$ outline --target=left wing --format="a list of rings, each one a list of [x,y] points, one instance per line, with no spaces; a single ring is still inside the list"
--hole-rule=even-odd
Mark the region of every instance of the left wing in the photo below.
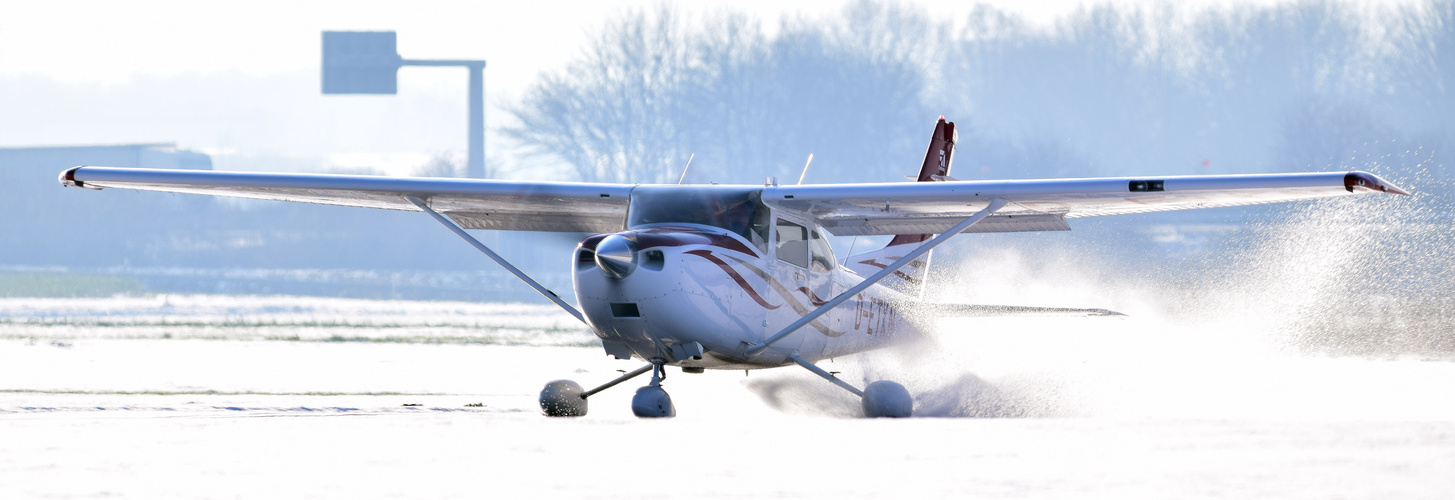
[[[999,198],[1007,200],[1007,205],[965,232],[996,232],[1070,230],[1064,219],[1070,218],[1202,208],[1223,207],[1335,197],[1378,192],[1409,195],[1404,191],[1371,173],[1356,171],[1350,172],[1238,175],[939,182],[797,185],[764,188],[761,198],[764,203],[809,215],[834,235],[940,234]]]
[[[60,176],[62,185],[92,189],[119,188],[238,197],[411,211],[421,211],[404,197],[415,196],[466,229],[484,229],[603,233],[623,230],[632,185],[580,183],[339,175],[266,173],[119,168],[83,166],[64,171]]]

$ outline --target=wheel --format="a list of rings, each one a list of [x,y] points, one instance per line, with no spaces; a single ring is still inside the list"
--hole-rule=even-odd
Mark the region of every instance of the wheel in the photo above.
[[[588,410],[588,401],[580,396],[585,390],[577,383],[570,380],[557,380],[548,383],[541,392],[539,401],[544,415],[551,417],[576,417],[586,415]]]
[[[660,386],[651,385],[638,388],[632,400],[632,411],[637,417],[646,418],[652,418],[675,417],[675,409],[668,394]]]
[[[881,380],[870,384],[864,389],[863,406],[865,416],[871,418],[887,417],[894,418],[907,418],[912,416],[913,401],[908,391],[900,384],[890,381]]]

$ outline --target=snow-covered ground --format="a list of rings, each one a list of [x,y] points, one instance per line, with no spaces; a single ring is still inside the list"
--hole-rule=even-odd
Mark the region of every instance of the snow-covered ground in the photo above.
[[[590,415],[575,420],[540,417],[535,395],[549,379],[571,378],[591,387],[642,364],[610,359],[563,315],[543,306],[258,297],[170,297],[75,300],[0,299],[0,498],[500,498],[775,497],[804,498],[962,497],[1017,498],[1452,498],[1455,488],[1455,363],[1445,361],[1311,357],[1287,353],[1215,323],[1195,328],[1151,317],[978,319],[948,322],[933,342],[825,363],[853,382],[892,377],[913,390],[919,416],[992,418],[920,418],[898,421],[853,419],[856,403],[848,394],[798,369],[690,374],[672,370],[666,382],[680,417],[662,421],[637,420],[628,409],[636,380],[592,397]]]
[[[348,341],[558,345],[584,345],[593,343],[596,337],[571,316],[548,304],[397,301],[287,296],[161,295],[154,296],[95,298],[0,298],[0,339],[176,339]]]

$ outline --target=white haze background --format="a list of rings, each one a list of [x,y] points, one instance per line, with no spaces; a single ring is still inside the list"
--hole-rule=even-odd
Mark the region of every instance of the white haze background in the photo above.
[[[1452,141],[1455,20],[1450,2],[1108,4],[735,2],[674,4],[567,2],[528,4],[72,2],[0,3],[0,147],[161,141],[209,153],[217,169],[449,175],[464,145],[464,75],[449,70],[405,68],[397,96],[320,96],[317,32],[328,29],[397,29],[405,58],[487,58],[489,156],[497,177],[660,181],[695,152],[696,182],[792,179],[808,152],[817,156],[807,182],[898,180],[916,168],[934,117],[942,113],[963,128],[954,175],[965,179],[1363,169],[1417,192],[1413,199],[1389,197],[1076,222],[1071,233],[966,236],[936,252],[933,295],[949,301],[1110,308],[1130,317],[946,320],[935,338],[899,349],[825,363],[856,383],[889,377],[911,388],[921,420],[857,420],[850,395],[798,369],[668,376],[680,417],[664,422],[635,420],[627,408],[633,383],[601,394],[583,419],[548,420],[536,414],[535,394],[548,379],[573,378],[590,387],[637,365],[605,358],[589,332],[493,271],[479,256],[419,215],[58,188],[51,168],[0,165],[27,186],[0,206],[0,498],[439,497],[763,497],[1446,498],[1455,493],[1455,310],[1448,166],[1442,148]],[[480,234],[563,292],[559,274],[574,237]],[[599,79],[584,68],[634,42],[681,62]],[[611,89],[670,101],[655,108],[600,97]],[[545,113],[561,102],[582,105],[569,114]],[[619,133],[598,141],[581,126]],[[63,224],[43,216],[80,210]]]

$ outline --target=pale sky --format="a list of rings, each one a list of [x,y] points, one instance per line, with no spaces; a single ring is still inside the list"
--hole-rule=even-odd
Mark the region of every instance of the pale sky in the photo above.
[[[321,30],[392,30],[398,33],[398,53],[409,59],[486,59],[487,149],[498,155],[507,143],[494,133],[508,116],[498,106],[512,101],[544,72],[557,70],[582,53],[606,20],[629,9],[653,9],[659,0],[558,0],[550,2],[444,1],[292,1],[206,2],[167,0],[96,1],[92,0],[0,0],[0,78],[27,77],[90,90],[69,93],[77,103],[44,101],[40,95],[0,95],[0,110],[41,115],[0,118],[0,146],[166,142],[209,153],[260,152],[322,159],[330,166],[379,168],[394,174],[407,174],[439,151],[463,151],[465,72],[458,68],[405,68],[400,71],[398,96],[321,96],[317,88],[265,87],[288,95],[266,96],[236,92],[262,92],[262,88],[214,88],[231,73],[257,78],[319,72]],[[847,0],[707,0],[675,5],[688,17],[725,9],[751,13],[771,29],[783,15],[819,18],[842,9]],[[191,75],[215,89],[186,96],[129,96],[125,102],[103,93],[112,84]],[[1046,26],[1087,3],[1077,0],[991,0],[980,2],[1018,13],[1033,24]],[[976,4],[950,0],[924,0],[906,3],[920,6],[938,19],[963,20]],[[1272,4],[1283,0],[1190,0],[1194,5]],[[1101,0],[1093,3],[1155,5],[1158,0]],[[217,166],[226,169],[254,168],[224,159]],[[319,161],[307,159],[299,169],[317,168]],[[281,169],[275,160],[256,168]]]
[[[487,59],[487,83],[490,91],[519,92],[542,71],[560,67],[583,49],[589,37],[609,16],[630,8],[652,8],[660,3],[654,0],[558,0],[550,2],[444,1],[383,2],[379,1],[290,1],[206,2],[166,0],[96,1],[59,1],[0,0],[0,75],[39,74],[64,82],[120,82],[134,77],[240,71],[257,77],[318,67],[321,30],[393,30],[399,33],[399,53],[409,59]],[[678,4],[679,9],[692,13],[731,8],[772,20],[784,14],[802,14],[812,17],[841,9],[844,1],[778,0],[710,0]],[[1075,0],[992,0],[981,2],[1020,13],[1033,22],[1045,24],[1087,2]],[[975,3],[949,0],[914,1],[938,17],[962,18]],[[409,68],[401,71],[401,79],[462,78],[447,71]],[[1277,0],[1195,0],[1198,4],[1243,3],[1273,3]],[[1119,3],[1152,4],[1153,0],[1115,0]]]

